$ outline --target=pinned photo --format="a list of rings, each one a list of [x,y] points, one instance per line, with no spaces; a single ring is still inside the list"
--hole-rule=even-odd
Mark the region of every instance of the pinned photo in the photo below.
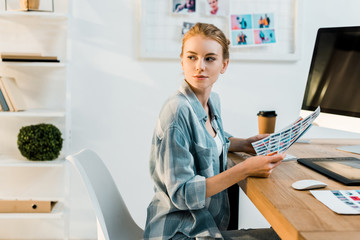
[[[231,30],[249,29],[253,28],[252,27],[252,15],[250,14],[247,14],[243,15],[231,15],[230,18],[231,26]]]
[[[273,29],[274,27],[274,14],[272,13],[266,13],[262,14],[255,14],[253,15],[254,19],[254,28],[264,28]]]
[[[205,9],[206,15],[215,16],[227,16],[229,13],[229,0],[204,0],[205,2]]]
[[[236,31],[232,31],[231,42],[232,42],[232,46],[247,45],[251,44],[250,45],[254,44],[254,40],[252,31],[244,30],[245,31],[239,30]]]
[[[191,14],[196,13],[196,0],[170,0],[171,2],[172,9],[172,13],[177,14]]]
[[[181,30],[182,37],[187,31],[189,31],[191,27],[195,25],[194,23],[187,22],[183,22],[182,32]]]
[[[275,35],[275,31],[271,29],[268,29],[264,30],[254,30],[254,34],[255,44],[259,44],[274,43],[276,42]]]

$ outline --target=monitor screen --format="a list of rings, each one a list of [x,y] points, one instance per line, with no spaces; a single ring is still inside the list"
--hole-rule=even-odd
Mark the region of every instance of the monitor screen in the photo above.
[[[318,31],[315,44],[310,68],[306,87],[302,105],[302,110],[307,110],[314,111],[319,105],[321,108],[321,112],[354,117],[360,117],[360,26],[358,27],[350,27],[320,28]]]

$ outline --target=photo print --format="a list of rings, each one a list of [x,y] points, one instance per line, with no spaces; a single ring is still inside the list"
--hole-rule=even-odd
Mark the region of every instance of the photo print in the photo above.
[[[203,0],[205,3],[205,11],[206,15],[211,16],[228,16],[229,12],[229,0]]]
[[[232,15],[230,16],[231,26],[231,30],[249,29],[252,29],[252,15],[250,14],[246,14],[244,15]]]
[[[232,36],[231,37],[231,42],[233,46],[237,46],[252,45],[254,44],[253,32],[250,30],[234,30],[232,31],[231,32]]]
[[[274,29],[274,14],[272,13],[266,13],[262,14],[255,14],[253,15],[254,19],[254,27],[257,28],[261,28]]]
[[[300,118],[297,119],[292,123],[288,126],[278,132],[271,134],[267,137],[252,143],[252,145],[257,155],[267,155],[271,154],[284,152],[295,142],[312,126],[312,122],[319,116],[320,112],[320,106],[315,111],[304,119]]]
[[[170,0],[171,2],[171,12],[175,14],[192,14],[196,13],[196,1],[200,1],[198,0]]]
[[[254,34],[255,44],[276,43],[275,42],[275,33],[273,29],[268,29],[264,30],[254,30]]]
[[[263,13],[261,14],[234,14],[230,15],[229,19],[230,23],[230,31],[231,47],[258,46],[272,43],[276,43],[274,23],[274,13]]]
[[[183,24],[181,33],[182,37],[186,32],[190,30],[191,27],[195,25],[195,23],[185,22],[183,22]]]

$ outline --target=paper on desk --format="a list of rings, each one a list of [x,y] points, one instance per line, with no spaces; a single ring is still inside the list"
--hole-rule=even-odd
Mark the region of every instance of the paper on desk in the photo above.
[[[335,212],[339,214],[360,214],[360,190],[311,190],[310,192],[313,196],[324,204],[329,208]]]
[[[276,153],[280,153],[284,152],[294,143],[312,126],[312,122],[319,116],[320,112],[320,106],[315,111],[304,119],[300,118],[296,119],[293,123],[286,127],[281,130],[281,131],[274,133],[267,137],[258,141],[252,143],[253,148],[254,148],[257,155],[270,155]]]

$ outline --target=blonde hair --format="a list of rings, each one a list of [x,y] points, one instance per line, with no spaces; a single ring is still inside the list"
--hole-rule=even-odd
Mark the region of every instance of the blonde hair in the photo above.
[[[216,41],[222,46],[223,54],[223,58],[224,60],[229,59],[229,46],[230,42],[226,37],[224,33],[218,28],[215,25],[206,23],[196,23],[183,37],[182,43],[182,47],[180,57],[184,56],[183,55],[183,51],[185,42],[190,38],[197,35],[201,35],[205,37]]]

